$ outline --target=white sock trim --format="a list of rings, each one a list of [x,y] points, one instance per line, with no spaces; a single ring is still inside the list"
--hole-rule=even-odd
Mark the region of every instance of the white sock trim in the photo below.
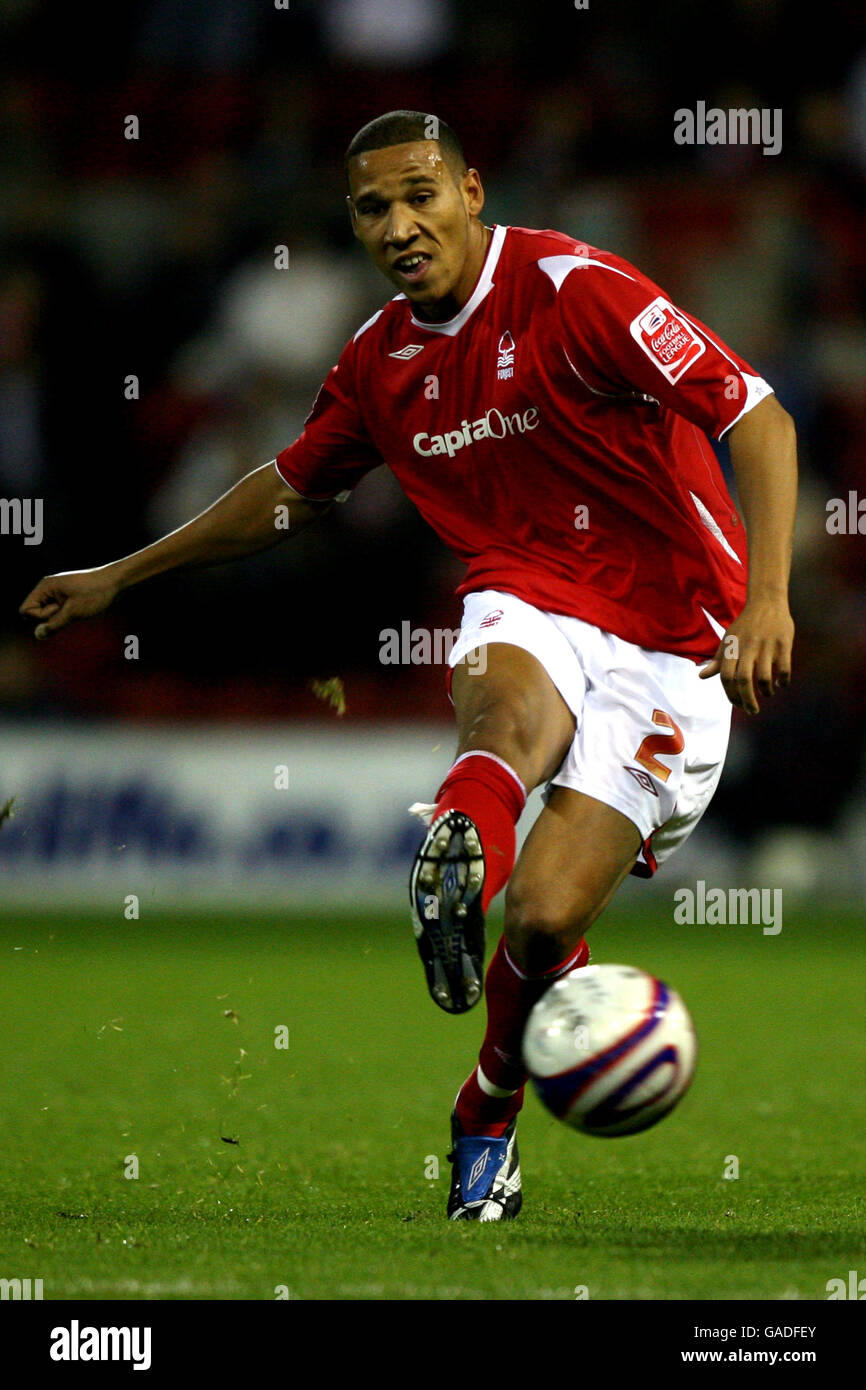
[[[530,976],[521,971],[516,965],[509,953],[507,945],[503,943],[503,949],[507,964],[518,977],[523,980],[541,980],[547,977],[552,981],[569,972],[574,968],[574,959],[580,951],[580,946],[576,947],[567,960],[555,971],[548,975],[536,976]]]
[[[506,961],[509,966],[518,977],[523,980],[528,980],[530,977],[523,972],[517,967],[510,954],[506,944],[503,948]]]
[[[521,792],[524,802],[527,798],[526,788],[515,771],[506,761],[495,754],[486,750],[475,749],[465,752],[456,759],[451,770],[467,758],[479,756],[491,759],[506,771],[515,781]]]
[[[477,1080],[480,1088],[485,1094],[493,1098],[508,1098],[516,1094],[520,1087],[512,1090],[496,1086],[486,1077],[479,1064],[476,1069]]]

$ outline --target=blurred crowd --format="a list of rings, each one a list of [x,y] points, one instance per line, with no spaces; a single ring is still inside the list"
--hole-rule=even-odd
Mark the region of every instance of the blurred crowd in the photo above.
[[[793,588],[798,637],[794,687],[757,721],[740,719],[718,806],[735,836],[774,821],[830,829],[863,777],[866,664],[866,536],[827,533],[827,501],[866,493],[866,30],[860,0],[837,0],[832,24],[816,25],[812,8],[789,0],[725,0],[699,15],[689,0],[537,5],[470,0],[217,0],[140,0],[87,14],[40,0],[7,0],[0,8],[3,80],[0,113],[0,497],[44,498],[44,541],[0,535],[5,602],[0,620],[0,714],[163,719],[333,717],[308,689],[312,678],[341,677],[351,718],[448,717],[442,669],[380,665],[381,629],[457,626],[459,568],[381,469],[366,478],[350,501],[297,541],[235,566],[166,577],[125,596],[112,613],[37,647],[16,606],[42,573],[105,563],[174,528],[297,436],[320,382],[348,337],[391,293],[353,242],[344,204],[343,149],[363,122],[394,106],[434,111],[455,127],[487,187],[486,221],[555,228],[626,256],[729,341],[772,383],[799,426],[804,483]],[[700,102],[717,106],[782,109],[783,150],[773,157],[750,145],[686,147],[674,143],[674,111]],[[139,635],[138,660],[124,658],[125,635]],[[289,269],[275,270],[275,247],[288,248]]]

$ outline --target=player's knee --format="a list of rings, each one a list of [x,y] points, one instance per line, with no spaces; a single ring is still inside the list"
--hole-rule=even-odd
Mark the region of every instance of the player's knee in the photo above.
[[[538,974],[555,967],[573,951],[595,916],[592,905],[579,894],[571,896],[568,902],[557,903],[534,890],[526,891],[517,885],[509,888],[506,894],[505,935],[510,954],[519,968],[530,974]]]

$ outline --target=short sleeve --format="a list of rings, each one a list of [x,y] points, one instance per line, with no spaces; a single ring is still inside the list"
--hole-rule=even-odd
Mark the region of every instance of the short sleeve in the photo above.
[[[562,341],[570,365],[591,389],[610,394],[634,392],[650,396],[718,440],[759,401],[772,393],[772,387],[700,321],[674,305],[660,288],[625,261],[615,266],[586,257],[572,257],[573,267],[556,266],[560,279],[558,294]],[[550,261],[565,262],[566,257],[554,257]]]
[[[358,405],[354,387],[353,354],[354,343],[350,343],[323,383],[301,433],[297,440],[277,455],[275,464],[283,480],[302,497],[309,501],[341,500],[353,489],[365,474],[382,463],[382,458],[368,436]]]

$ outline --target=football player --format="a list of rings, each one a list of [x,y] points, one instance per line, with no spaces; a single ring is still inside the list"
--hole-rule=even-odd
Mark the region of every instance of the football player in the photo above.
[[[522,1200],[515,1126],[526,1080],[520,1044],[529,1010],[552,981],[588,962],[585,934],[628,874],[648,875],[689,836],[713,795],[725,758],[732,706],[757,714],[760,700],[790,680],[793,629],[787,595],[796,495],[796,448],[793,422],[760,374],[645,274],[615,254],[554,231],[485,224],[482,181],[447,124],[422,112],[398,111],[381,116],[359,131],[347,149],[348,207],[355,235],[396,293],[354,336],[324,382],[300,437],[187,525],[142,551],[104,567],[44,578],[21,606],[43,636],[106,607],[120,590],[169,568],[235,558],[295,535],[384,461],[441,539],[465,564],[462,631],[449,656],[449,688],[457,723],[456,755],[431,803],[414,808],[430,822],[410,875],[411,916],[430,995],[448,1013],[464,1013],[486,993],[487,1024],[478,1062],[459,1091],[452,1117],[451,1219],[499,1220],[516,1216]],[[484,976],[484,913],[506,884],[504,931]],[[530,789],[544,786],[545,803],[515,864],[515,827]],[[707,436],[728,439],[745,525],[730,496]],[[275,529],[275,511],[288,507],[290,529]]]

